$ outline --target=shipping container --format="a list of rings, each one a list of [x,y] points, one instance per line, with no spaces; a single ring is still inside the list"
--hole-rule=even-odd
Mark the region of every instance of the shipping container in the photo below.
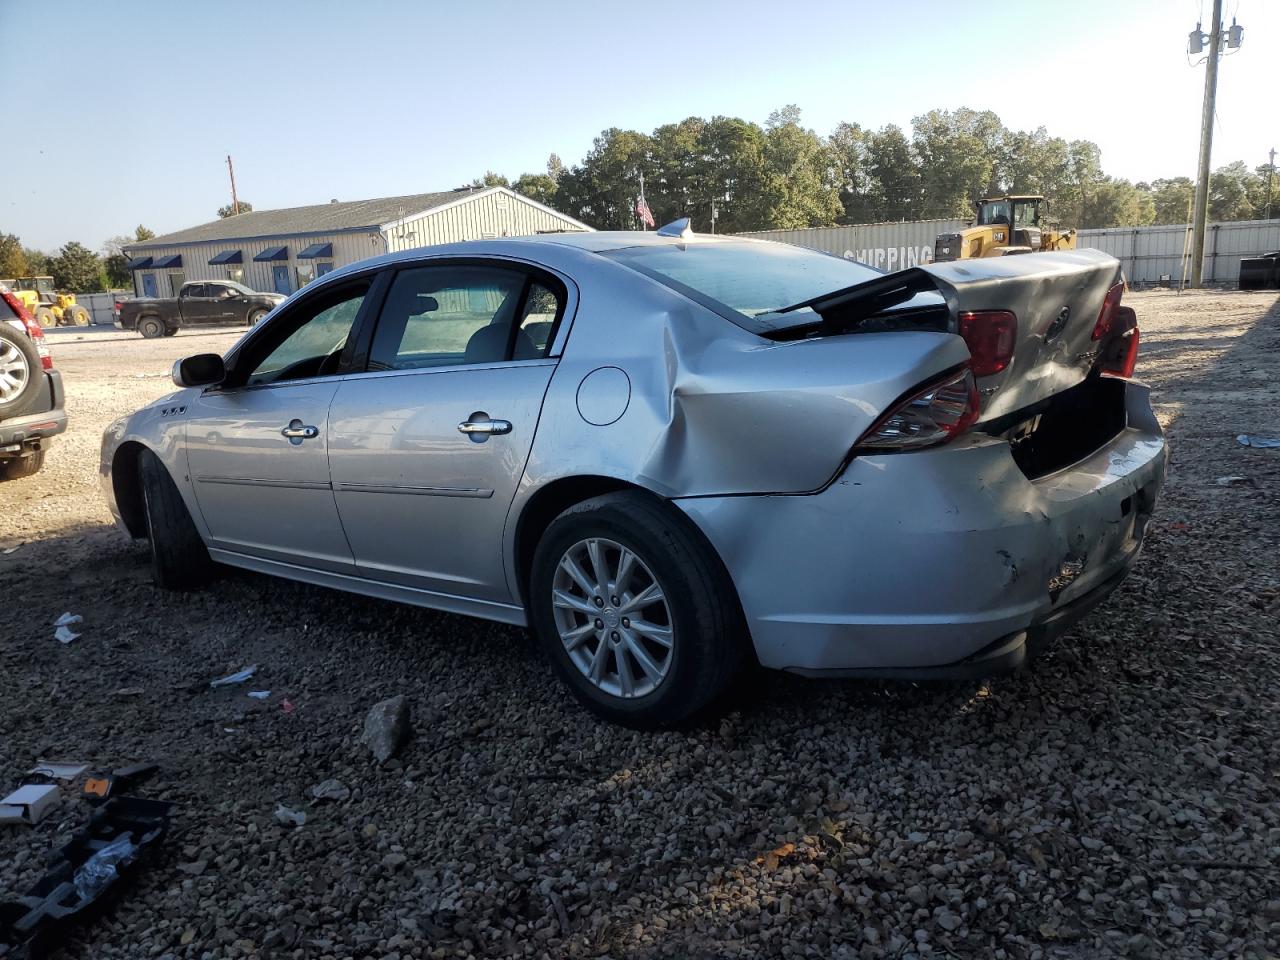
[[[866,224],[793,230],[770,230],[744,233],[739,236],[789,243],[826,252],[891,272],[931,261],[936,238],[940,233],[957,232],[968,224],[963,220],[926,220]]]

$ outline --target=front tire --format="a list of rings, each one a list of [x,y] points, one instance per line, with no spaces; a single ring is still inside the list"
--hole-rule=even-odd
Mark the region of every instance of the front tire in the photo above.
[[[748,639],[733,585],[718,557],[689,520],[649,495],[636,491],[625,491],[594,498],[565,510],[547,529],[535,551],[530,580],[530,608],[537,635],[559,675],[586,707],[605,719],[642,729],[678,726],[720,699],[747,660]]]
[[[138,321],[137,328],[140,334],[147,339],[153,339],[161,337],[165,335],[165,326],[157,317],[145,317]]]
[[[258,309],[250,312],[247,317],[247,326],[251,328],[257,326],[265,318],[269,311],[264,309]]]
[[[155,583],[161,588],[171,590],[189,590],[204,585],[212,578],[213,563],[181,496],[167,469],[152,451],[144,450],[139,457],[139,472]]]
[[[55,328],[58,324],[58,318],[52,309],[46,306],[37,306],[34,312],[34,318],[42,328]]]

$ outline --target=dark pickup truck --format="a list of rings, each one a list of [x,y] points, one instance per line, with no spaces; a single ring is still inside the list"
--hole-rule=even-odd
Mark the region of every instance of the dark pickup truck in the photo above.
[[[255,325],[285,298],[281,294],[256,292],[235,281],[190,281],[182,285],[177,298],[142,298],[125,300],[119,303],[116,325],[122,329],[135,329],[146,338],[172,336],[182,327],[194,325]]]

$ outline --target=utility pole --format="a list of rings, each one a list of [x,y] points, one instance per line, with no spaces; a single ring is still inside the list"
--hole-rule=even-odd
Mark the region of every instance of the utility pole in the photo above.
[[[229,169],[232,200],[232,206],[233,216],[238,215],[240,212],[237,195],[232,157],[227,154],[226,161]]]
[[[1271,219],[1272,205],[1272,183],[1275,170],[1275,163],[1276,151],[1273,147],[1269,153],[1269,161],[1267,179],[1267,194],[1265,219]]]
[[[1234,21],[1229,31],[1222,27],[1222,0],[1213,0],[1212,19],[1207,37],[1209,44],[1203,102],[1198,174],[1193,207],[1192,288],[1202,287],[1202,277],[1210,171],[1210,159],[1219,63],[1224,39],[1230,49],[1239,49],[1243,31]],[[1199,23],[1189,37],[1188,52],[1193,55],[1202,52],[1206,37]]]

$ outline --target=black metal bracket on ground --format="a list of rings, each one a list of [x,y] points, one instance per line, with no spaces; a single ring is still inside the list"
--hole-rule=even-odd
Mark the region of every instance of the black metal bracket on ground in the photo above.
[[[105,906],[135,874],[167,832],[173,803],[119,795],[110,799],[93,813],[88,823],[54,856],[49,870],[25,895],[14,900],[0,901],[0,958],[7,960],[35,960],[66,937],[73,925],[89,919]],[[86,895],[80,894],[76,882],[77,871],[108,845],[126,835],[136,849],[127,861],[117,864],[114,878]]]

